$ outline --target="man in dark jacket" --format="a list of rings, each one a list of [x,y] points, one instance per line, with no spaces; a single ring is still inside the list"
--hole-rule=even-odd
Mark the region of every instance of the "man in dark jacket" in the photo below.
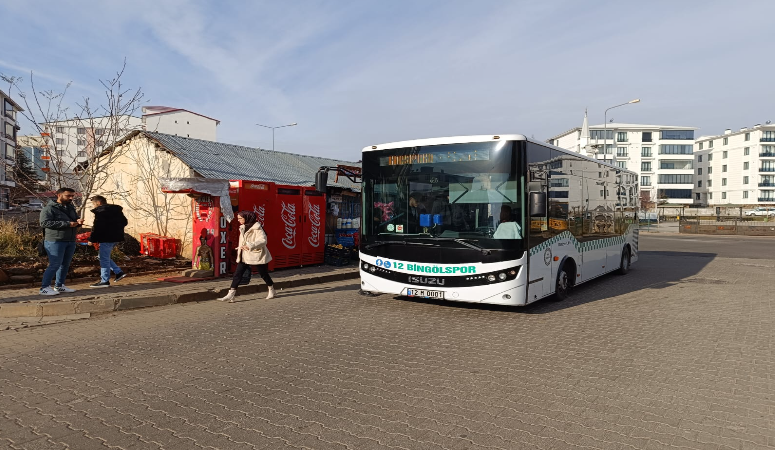
[[[122,207],[118,205],[108,204],[105,197],[98,195],[91,198],[94,208],[91,212],[95,215],[91,234],[89,238],[90,242],[99,244],[99,257],[101,272],[101,280],[89,287],[109,287],[111,270],[115,275],[115,283],[123,279],[126,275],[111,258],[112,250],[117,243],[124,241],[124,229],[128,222],[122,211]]]
[[[76,291],[66,287],[65,282],[75,250],[77,229],[83,224],[83,219],[80,219],[73,205],[73,200],[75,196],[75,190],[68,188],[62,188],[56,191],[57,200],[49,202],[40,213],[40,224],[44,231],[44,246],[49,258],[49,264],[43,275],[40,294],[49,296]],[[56,281],[55,286],[51,288],[51,282],[56,274]]]

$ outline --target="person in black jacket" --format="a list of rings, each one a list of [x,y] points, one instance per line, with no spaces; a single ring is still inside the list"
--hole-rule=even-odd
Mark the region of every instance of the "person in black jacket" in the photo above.
[[[93,204],[94,221],[91,234],[89,238],[90,242],[99,244],[99,257],[101,272],[101,280],[89,286],[97,288],[110,286],[110,278],[111,270],[115,275],[115,283],[123,279],[126,275],[111,258],[111,252],[116,244],[124,241],[124,229],[128,222],[122,211],[122,207],[118,205],[108,204],[105,197],[97,195],[90,198]]]

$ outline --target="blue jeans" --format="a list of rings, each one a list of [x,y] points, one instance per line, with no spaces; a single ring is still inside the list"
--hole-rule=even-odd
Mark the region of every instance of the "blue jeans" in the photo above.
[[[111,252],[117,243],[99,243],[99,259],[101,271],[101,282],[109,282],[110,278],[111,270],[116,274],[123,272],[121,270],[111,258]]]
[[[49,264],[42,277],[42,288],[50,287],[55,274],[56,276],[56,286],[59,287],[64,285],[75,250],[76,246],[75,242],[44,241],[44,246],[48,254]]]

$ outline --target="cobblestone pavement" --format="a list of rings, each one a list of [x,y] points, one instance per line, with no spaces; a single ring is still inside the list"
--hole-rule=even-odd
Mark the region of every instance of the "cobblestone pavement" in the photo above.
[[[645,449],[750,449],[775,447],[775,358],[773,354],[775,323],[771,277],[775,264],[772,259],[731,258],[712,252],[699,252],[683,245],[679,235],[672,241],[658,241],[642,235],[642,259],[627,276],[609,276],[576,289],[571,299],[558,303],[544,301],[523,309],[412,301],[385,296],[370,298],[357,296],[357,283],[339,283],[287,290],[273,301],[250,298],[235,304],[208,302],[126,312],[89,320],[0,333],[0,449],[200,449],[555,449],[578,448]],[[754,243],[762,251],[772,247],[772,240]]]

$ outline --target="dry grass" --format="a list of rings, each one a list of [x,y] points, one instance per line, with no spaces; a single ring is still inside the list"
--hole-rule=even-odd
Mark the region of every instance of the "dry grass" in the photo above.
[[[8,219],[4,219],[0,221],[0,255],[5,256],[37,256],[37,245],[42,239],[42,233],[31,232],[28,226],[16,220]]]

